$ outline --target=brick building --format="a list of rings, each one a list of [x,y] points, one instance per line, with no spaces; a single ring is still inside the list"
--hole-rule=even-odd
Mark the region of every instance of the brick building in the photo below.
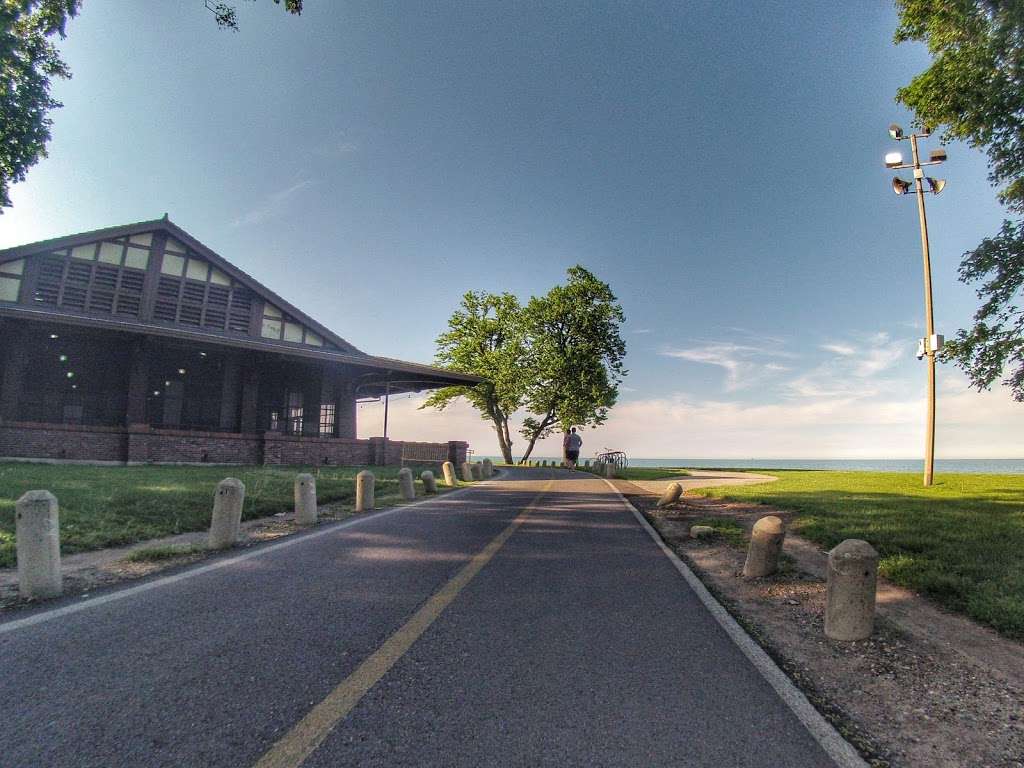
[[[0,457],[145,463],[206,462],[252,464],[394,464],[404,461],[465,460],[466,443],[423,444],[375,438],[356,440],[357,401],[477,381],[478,377],[366,354],[301,312],[165,218],[121,226],[0,250]]]

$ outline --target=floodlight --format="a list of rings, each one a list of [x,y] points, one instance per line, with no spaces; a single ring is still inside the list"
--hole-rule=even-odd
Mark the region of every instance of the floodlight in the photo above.
[[[890,152],[885,155],[884,161],[886,168],[894,168],[902,165],[903,161],[902,154],[899,152]]]
[[[894,123],[889,126],[888,130],[889,136],[895,140],[900,140],[904,138],[903,129],[899,125]]]
[[[892,188],[896,195],[901,195],[906,194],[909,190],[911,186],[911,182],[906,181],[898,177],[894,177],[892,183]]]
[[[946,181],[943,179],[937,179],[930,177],[926,177],[926,180],[929,186],[929,191],[936,195],[940,194],[944,188]]]
[[[930,162],[939,163],[943,162],[947,160],[947,154],[945,150],[940,148],[940,149],[933,150],[930,154]]]

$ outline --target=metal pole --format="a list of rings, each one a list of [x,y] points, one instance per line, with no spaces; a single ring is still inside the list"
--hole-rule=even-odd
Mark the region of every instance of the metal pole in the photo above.
[[[389,380],[386,385],[384,417],[383,432],[383,438],[386,444],[388,432],[389,399],[391,382]]]
[[[928,368],[928,398],[926,426],[925,462],[923,484],[927,487],[933,485],[936,411],[936,352],[932,349],[931,340],[935,332],[934,327],[932,296],[932,283],[928,234],[925,208],[923,172],[920,165],[917,136],[912,134],[911,141],[916,193],[918,206],[922,247],[924,278],[926,332],[925,345],[925,352]]]

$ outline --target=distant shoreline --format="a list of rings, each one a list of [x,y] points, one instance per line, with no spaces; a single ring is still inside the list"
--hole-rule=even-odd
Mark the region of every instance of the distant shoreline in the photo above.
[[[649,458],[630,458],[628,465],[639,467],[678,467],[720,469],[770,469],[896,472],[920,472],[924,466],[921,459],[745,459]],[[982,474],[1024,474],[1024,458],[1011,459],[936,459],[936,472]],[[542,461],[560,461],[560,457],[548,456],[531,456],[531,460]],[[489,457],[493,460],[501,457],[479,453],[475,458]],[[582,456],[581,461],[593,457]]]

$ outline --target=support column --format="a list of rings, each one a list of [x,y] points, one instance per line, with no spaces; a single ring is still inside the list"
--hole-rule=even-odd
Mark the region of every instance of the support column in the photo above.
[[[146,405],[148,386],[148,353],[144,339],[135,342],[132,349],[127,391],[125,423],[128,427],[135,424],[147,424]]]
[[[219,425],[222,430],[233,432],[238,431],[240,395],[241,368],[237,356],[233,354],[227,354],[224,359],[222,384],[221,407]]]
[[[262,431],[259,421],[259,371],[256,364],[256,360],[249,360],[242,371],[240,422],[240,432],[245,433],[254,433]]]
[[[356,439],[357,435],[357,404],[352,381],[339,382],[337,389],[336,408],[336,434],[339,438]]]
[[[20,325],[9,324],[3,329],[6,340],[4,356],[2,380],[0,380],[0,416],[5,421],[17,421],[19,416],[19,404],[27,361],[25,354],[19,354],[19,350],[24,338],[24,333]]]
[[[302,435],[307,436],[317,436],[319,432],[320,411],[324,374],[323,367],[309,367],[302,386],[303,398],[303,424]]]

